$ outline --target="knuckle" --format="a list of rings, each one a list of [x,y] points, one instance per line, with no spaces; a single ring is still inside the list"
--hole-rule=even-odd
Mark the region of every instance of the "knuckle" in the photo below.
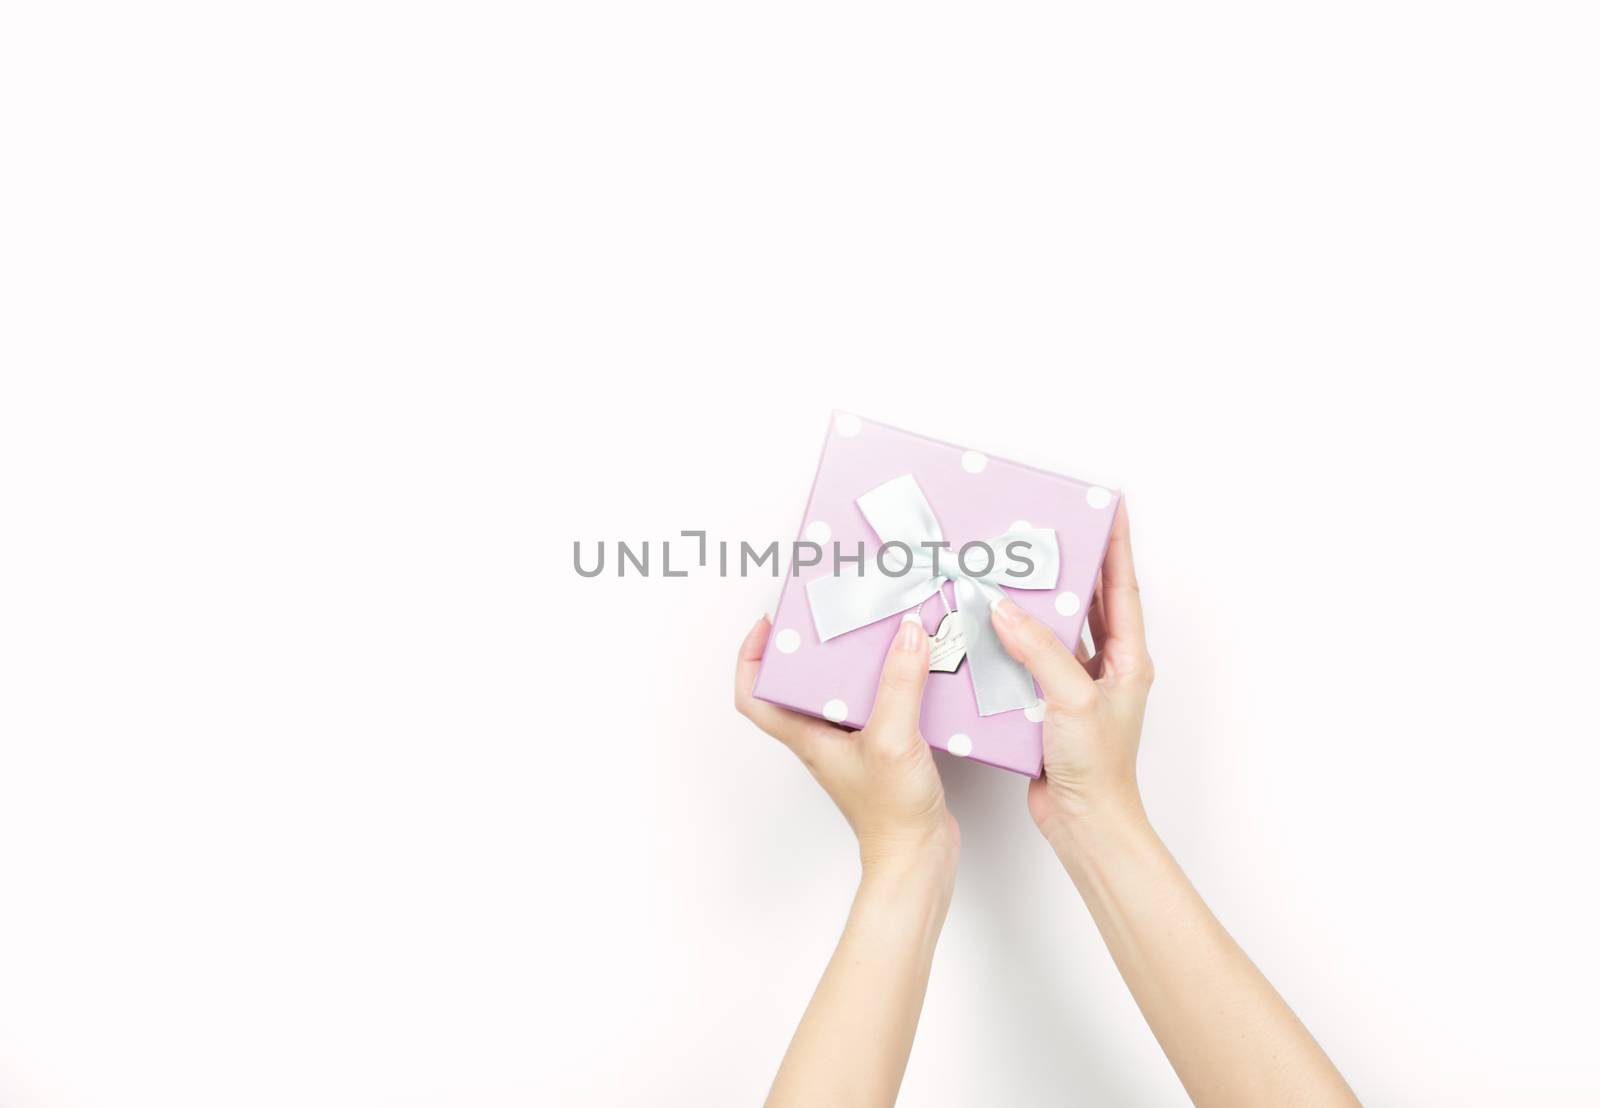
[[[881,689],[893,693],[909,693],[921,686],[923,675],[916,670],[899,667],[885,668],[880,680]]]
[[[1156,673],[1153,661],[1147,653],[1142,653],[1134,662],[1128,673],[1128,678],[1138,684],[1148,687],[1154,683]]]
[[[878,764],[888,766],[900,766],[914,761],[927,748],[921,737],[916,731],[888,729],[873,733],[866,744],[866,749]]]
[[[1047,626],[1039,624],[1035,638],[1029,649],[1030,660],[1043,665],[1065,665],[1075,661],[1073,649],[1065,643]]]
[[[1060,720],[1067,719],[1080,719],[1095,712],[1098,702],[1098,693],[1093,687],[1086,689],[1073,689],[1046,697],[1046,715]]]
[[[1048,626],[1036,620],[1030,620],[1023,625],[1020,637],[1025,648],[1031,653],[1041,653],[1051,649],[1060,642]]]

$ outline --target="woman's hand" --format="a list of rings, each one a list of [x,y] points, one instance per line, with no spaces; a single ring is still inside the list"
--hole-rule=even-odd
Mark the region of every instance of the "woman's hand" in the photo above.
[[[735,701],[740,712],[795,753],[836,803],[857,836],[864,869],[913,861],[932,861],[953,869],[958,845],[958,829],[946,807],[942,784],[930,750],[919,731],[920,706],[928,672],[928,638],[917,616],[906,617],[886,656],[868,723],[860,732],[852,732],[755,698],[751,691],[772,626],[764,615],[747,635],[739,651]]]
[[[1030,669],[1045,694],[1044,775],[1029,786],[1029,809],[1075,883],[1140,1009],[1192,1098],[1202,1108],[1266,1108],[1283,1104],[1349,1107],[1357,1102],[1343,1078],[1284,1001],[1213,916],[1145,818],[1135,778],[1135,758],[1153,670],[1146,647],[1125,509],[1119,506],[1089,623],[1098,650],[1092,659],[1073,654],[1048,628],[1007,601],[996,606],[991,618],[1009,652]]]
[[[859,840],[863,877],[837,948],[796,1031],[768,1096],[769,1108],[824,1106],[884,1108],[894,1103],[906,1065],[927,986],[933,955],[952,895],[958,837],[929,748],[919,733],[920,705],[928,671],[929,639],[914,615],[902,623],[886,656],[868,724],[859,732],[851,732],[756,699],[751,692],[771,627],[765,616],[751,629],[739,651],[735,699],[739,711],[794,751],[842,811]]]
[[[991,619],[1006,649],[1029,668],[1043,690],[1045,702],[1043,776],[1031,784],[1028,796],[1029,811],[1045,837],[1055,843],[1075,822],[1101,812],[1142,813],[1134,766],[1146,703],[1155,672],[1145,642],[1140,596],[1132,559],[1129,524],[1125,508],[1119,504],[1099,584],[1088,618],[1097,653],[1090,659],[1069,649],[1050,629],[1008,600],[996,605]]]

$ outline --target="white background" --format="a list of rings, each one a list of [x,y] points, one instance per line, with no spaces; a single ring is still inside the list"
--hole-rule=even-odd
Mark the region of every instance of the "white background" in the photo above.
[[[1600,179],[1591,3],[663,4],[23,3],[0,17],[0,1103],[5,1108],[755,1104],[836,938],[856,877],[849,832],[796,762],[731,711],[734,647],[777,592],[772,581],[578,579],[572,541],[661,539],[692,526],[731,540],[792,537],[831,407],[1126,489],[1159,672],[1140,768],[1152,818],[1207,898],[1372,1105],[1596,1104],[1597,956],[1595,405]],[[1025,816],[1021,778],[940,758],[965,851],[902,1101],[910,1105],[1165,1105],[1184,1100],[1069,883]]]

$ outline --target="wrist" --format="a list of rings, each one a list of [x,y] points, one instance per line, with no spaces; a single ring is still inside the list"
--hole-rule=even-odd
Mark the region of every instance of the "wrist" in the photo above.
[[[857,934],[898,935],[897,941],[930,957],[953,897],[958,844],[953,835],[932,836],[914,848],[869,851],[863,843],[861,880],[852,906],[847,931]]]
[[[1117,849],[1155,834],[1136,788],[1067,804],[1054,805],[1038,822],[1039,829],[1054,850],[1063,860]]]
[[[870,883],[897,885],[920,883],[952,885],[959,852],[959,830],[953,819],[946,815],[941,823],[925,830],[863,837],[860,841],[860,857],[863,885]]]

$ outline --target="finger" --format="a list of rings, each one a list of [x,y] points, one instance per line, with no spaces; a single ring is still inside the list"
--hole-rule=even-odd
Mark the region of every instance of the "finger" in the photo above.
[[[759,699],[753,695],[754,684],[771,628],[769,620],[764,614],[750,630],[740,646],[736,671],[735,692],[735,707],[761,729],[785,744],[807,761],[815,755],[815,748],[828,728],[819,721]]]
[[[1103,595],[1103,582],[1097,580],[1088,615],[1088,624],[1096,652],[1101,651],[1108,638],[1107,634]]]
[[[1105,621],[1100,582],[1097,580],[1083,634],[1089,637],[1089,659],[1085,663],[1083,651],[1075,651],[1075,654],[1084,665],[1091,677],[1098,681],[1102,675],[1105,661],[1104,649],[1106,641]]]
[[[1044,624],[1026,613],[1011,600],[1005,599],[994,605],[991,618],[1002,643],[1014,658],[1025,665],[1043,690],[1047,703],[1071,714],[1086,714],[1098,703],[1099,693],[1092,679],[1067,646]]]
[[[867,732],[875,738],[897,740],[917,737],[922,697],[928,675],[929,641],[919,616],[914,613],[904,617],[885,658],[877,691],[867,725]]]
[[[1115,642],[1120,649],[1135,648],[1142,653],[1146,648],[1142,605],[1132,557],[1130,524],[1125,499],[1118,506],[1102,569],[1101,588],[1105,620],[1106,638],[1103,644],[1097,636],[1097,645],[1103,646]]]

